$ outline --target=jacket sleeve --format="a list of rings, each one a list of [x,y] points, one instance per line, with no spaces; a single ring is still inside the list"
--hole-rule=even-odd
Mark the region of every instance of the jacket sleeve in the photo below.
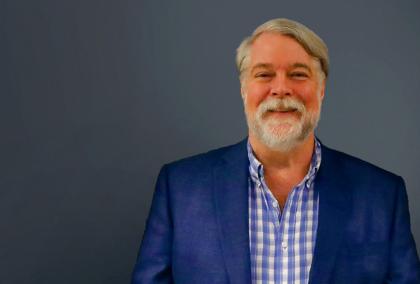
[[[393,226],[391,232],[391,249],[389,255],[389,266],[387,283],[397,284],[416,284],[420,283],[420,265],[415,243],[411,232],[410,223],[407,194],[403,179],[400,177],[398,182],[395,203]]]
[[[162,284],[173,283],[171,269],[171,249],[173,228],[172,223],[169,204],[167,172],[167,166],[164,166],[161,170],[157,180],[156,187],[153,198],[152,204],[146,224],[145,230],[136,265],[135,265],[132,277],[132,284]]]

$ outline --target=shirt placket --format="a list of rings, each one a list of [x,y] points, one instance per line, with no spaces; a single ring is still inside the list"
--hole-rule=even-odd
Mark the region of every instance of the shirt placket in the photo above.
[[[271,222],[273,223],[275,230],[274,229],[276,252],[276,265],[279,269],[276,269],[276,283],[288,283],[290,279],[289,274],[283,275],[283,271],[287,270],[287,268],[283,267],[280,269],[280,264],[284,265],[289,266],[289,257],[288,253],[290,240],[285,237],[285,224],[289,224],[289,220],[285,220],[285,216],[291,214],[290,209],[292,201],[295,195],[295,189],[292,190],[287,199],[282,213],[282,211],[276,199],[269,189],[265,182],[263,171],[262,167],[260,167],[258,172],[259,176],[259,184],[262,191],[265,202],[267,213],[269,214]]]
[[[293,269],[289,269],[291,255],[293,252],[289,251],[292,249],[295,236],[296,226],[295,214],[297,209],[299,196],[302,194],[302,191],[309,180],[306,178],[302,184],[293,188],[286,200],[283,210],[280,209],[278,202],[265,184],[264,178],[260,176],[262,183],[262,189],[267,200],[266,205],[268,212],[271,216],[271,220],[275,227],[275,232],[276,254],[277,261],[282,263],[282,271],[287,271],[287,273],[279,273],[277,279],[278,283],[289,283],[294,281],[294,273]]]

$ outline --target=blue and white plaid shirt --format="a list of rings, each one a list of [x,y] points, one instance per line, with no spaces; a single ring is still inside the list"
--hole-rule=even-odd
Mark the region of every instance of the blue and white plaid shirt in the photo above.
[[[308,283],[313,254],[315,245],[318,220],[318,193],[314,189],[314,180],[321,162],[321,145],[315,138],[315,149],[307,176],[290,192],[282,212],[276,199],[265,183],[263,166],[254,155],[251,146],[248,140],[248,155],[250,163],[249,169],[250,173],[249,186],[249,226],[252,284],[279,284],[287,283],[299,284]]]

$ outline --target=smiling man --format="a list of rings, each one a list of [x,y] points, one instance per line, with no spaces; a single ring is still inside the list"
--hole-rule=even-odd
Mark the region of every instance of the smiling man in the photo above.
[[[240,74],[241,92],[250,135],[240,143],[165,165],[160,172],[137,263],[133,273],[133,284],[160,283],[420,283],[419,261],[410,226],[407,196],[402,178],[363,161],[324,146],[313,134],[319,120],[329,65],[327,47],[317,35],[302,24],[286,19],[276,19],[267,22],[256,29],[253,34],[242,42],[237,51],[237,66]]]

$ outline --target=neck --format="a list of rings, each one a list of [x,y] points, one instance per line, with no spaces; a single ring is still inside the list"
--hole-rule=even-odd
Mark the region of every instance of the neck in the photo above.
[[[264,144],[260,142],[257,138],[249,134],[249,140],[255,155],[259,161],[263,164],[265,170],[288,170],[292,169],[299,172],[304,173],[308,171],[314,149],[315,137],[313,131],[305,140],[288,151],[284,152],[272,149],[268,147]]]

